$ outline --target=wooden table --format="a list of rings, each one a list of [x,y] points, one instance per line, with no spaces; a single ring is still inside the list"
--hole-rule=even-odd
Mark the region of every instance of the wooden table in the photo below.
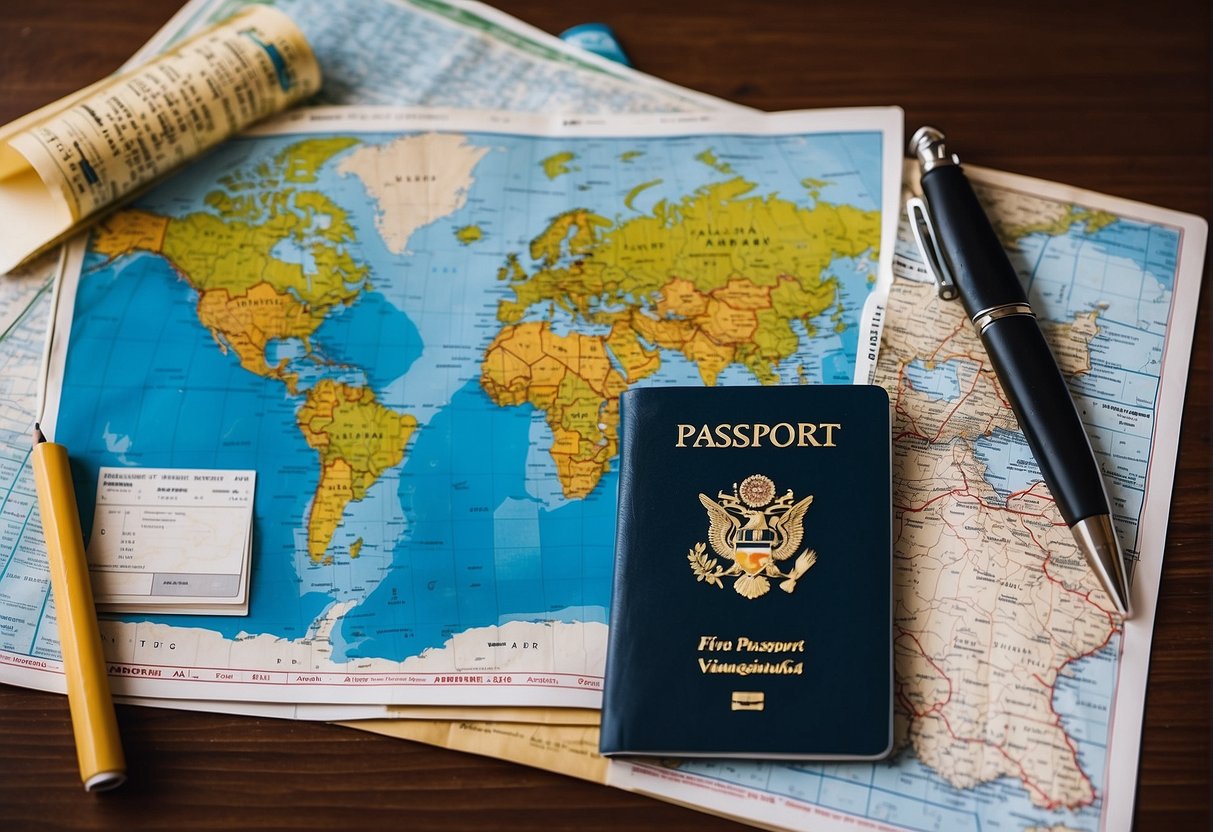
[[[670,81],[765,110],[895,104],[905,108],[907,126],[939,124],[970,161],[1210,216],[1210,8],[1199,0],[1072,2],[1022,0],[985,11],[969,0],[714,3],[703,0],[619,0],[586,8],[537,0],[511,0],[502,7],[538,27],[555,32],[595,16],[612,24],[638,68]],[[84,795],[78,783],[65,700],[57,696],[0,686],[0,828],[331,829],[335,828],[663,830],[739,828],[723,820],[557,775],[326,725],[128,707],[118,709],[134,777],[123,791],[99,797]],[[1210,324],[1206,278],[1189,385],[1154,642],[1139,780],[1115,785],[1137,790],[1136,817],[1139,830],[1207,829],[1209,824],[1210,688]],[[16,117],[112,71],[170,17],[179,0],[5,0],[0,21],[0,123]]]

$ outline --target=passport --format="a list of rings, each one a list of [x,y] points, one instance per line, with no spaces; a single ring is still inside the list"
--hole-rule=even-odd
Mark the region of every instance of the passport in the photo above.
[[[617,529],[600,744],[602,754],[850,760],[882,758],[892,747],[892,577],[891,442],[889,400],[883,388],[864,385],[797,385],[770,387],[658,387],[629,390],[621,397],[621,453]]]

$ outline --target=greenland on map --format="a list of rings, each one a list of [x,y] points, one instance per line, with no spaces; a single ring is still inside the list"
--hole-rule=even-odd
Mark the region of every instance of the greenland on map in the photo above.
[[[83,518],[90,519],[99,466],[252,468],[258,470],[251,607],[248,618],[139,617],[104,625],[119,691],[140,695],[295,702],[597,705],[599,701],[613,545],[619,393],[638,384],[848,383],[854,374],[861,309],[890,275],[901,116],[896,109],[754,116],[605,117],[562,126],[559,119],[437,111],[319,110],[293,114],[274,127],[238,139],[100,226],[73,263],[60,307],[51,405],[55,438],[73,448]],[[56,648],[45,631],[26,655],[51,661]]]

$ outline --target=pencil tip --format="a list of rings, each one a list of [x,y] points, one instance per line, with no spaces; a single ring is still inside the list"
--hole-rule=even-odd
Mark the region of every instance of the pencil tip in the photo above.
[[[45,442],[46,438],[40,428],[40,423],[36,422],[34,426],[33,437],[34,444],[39,444]]]

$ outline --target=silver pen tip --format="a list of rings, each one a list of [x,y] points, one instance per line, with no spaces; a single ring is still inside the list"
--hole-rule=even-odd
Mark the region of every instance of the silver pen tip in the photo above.
[[[912,136],[909,145],[909,151],[914,154],[918,154],[920,146],[934,144],[943,142],[945,138],[944,134],[936,128],[929,126],[921,126]]]
[[[924,126],[916,130],[909,143],[909,152],[917,158],[924,173],[938,166],[956,164],[958,160],[953,156],[948,154],[945,144],[945,135],[939,130],[930,126]]]
[[[1075,541],[1121,619],[1131,618],[1130,593],[1124,561],[1109,515],[1093,515],[1077,522],[1071,529]]]

